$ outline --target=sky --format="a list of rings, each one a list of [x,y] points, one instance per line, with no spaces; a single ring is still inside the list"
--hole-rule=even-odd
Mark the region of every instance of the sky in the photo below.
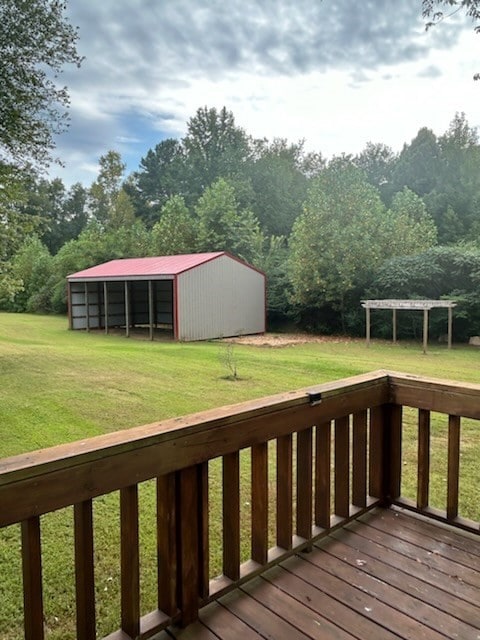
[[[88,186],[98,175],[98,159],[109,150],[119,151],[129,173],[138,169],[141,158],[166,137],[182,138],[186,133],[188,121],[200,107],[226,108],[234,113],[236,124],[256,138],[282,137],[294,142],[304,138],[306,151],[319,151],[327,158],[340,153],[359,153],[368,142],[382,142],[397,151],[412,140],[423,125],[442,135],[457,112],[465,112],[470,126],[480,126],[480,82],[473,82],[473,75],[480,70],[480,35],[475,35],[470,19],[457,15],[426,31],[421,14],[421,0],[127,0],[68,0],[67,17],[79,30],[78,52],[85,57],[81,68],[66,68],[60,80],[68,87],[71,99],[70,128],[57,139],[57,154],[65,166],[52,165],[49,176],[61,178],[68,186],[78,181]]]

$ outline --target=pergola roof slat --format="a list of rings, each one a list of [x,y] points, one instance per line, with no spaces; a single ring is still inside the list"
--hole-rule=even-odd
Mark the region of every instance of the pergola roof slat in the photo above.
[[[420,310],[438,308],[452,308],[456,306],[456,302],[449,300],[432,300],[428,299],[420,300],[388,299],[381,300],[366,300],[362,301],[362,307],[373,309],[392,309],[403,310],[401,309],[414,310],[416,309]]]

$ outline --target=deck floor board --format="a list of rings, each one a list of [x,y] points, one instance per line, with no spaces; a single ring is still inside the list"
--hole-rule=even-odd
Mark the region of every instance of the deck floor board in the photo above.
[[[410,513],[391,509],[371,512],[319,541],[311,552],[297,554],[201,610],[199,621],[185,629],[170,628],[160,637],[182,640],[257,640],[261,639],[282,640],[480,640],[480,537],[417,517]]]

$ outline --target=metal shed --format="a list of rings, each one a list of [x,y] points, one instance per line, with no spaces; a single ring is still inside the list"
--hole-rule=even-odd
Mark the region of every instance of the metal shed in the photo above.
[[[132,327],[148,327],[151,340],[157,327],[166,327],[172,329],[174,339],[184,341],[201,340],[265,332],[266,314],[266,278],[263,272],[225,252],[212,252],[158,257],[132,258],[113,260],[67,276],[68,287],[69,329],[104,329],[106,333],[111,327],[124,327],[127,337]]]

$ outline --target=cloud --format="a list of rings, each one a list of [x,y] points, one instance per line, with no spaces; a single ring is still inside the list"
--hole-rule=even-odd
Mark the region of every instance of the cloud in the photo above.
[[[251,114],[252,124],[244,123],[248,132],[271,119],[269,112],[279,113],[278,105],[291,103],[276,90],[279,85],[287,94],[302,86],[301,109],[306,109],[305,103],[317,99],[319,106],[326,102],[324,93],[329,90],[346,97],[345,87],[353,88],[357,94],[375,83],[378,77],[399,79],[399,68],[414,67],[413,76],[435,77],[435,64],[429,57],[432,52],[448,52],[459,39],[458,21],[444,24],[425,33],[420,0],[365,0],[359,3],[348,0],[179,0],[130,0],[126,3],[110,0],[99,2],[72,2],[67,6],[71,22],[80,28],[79,52],[86,57],[81,69],[69,69],[63,77],[72,94],[71,130],[59,140],[59,150],[69,164],[69,157],[88,166],[109,148],[116,148],[134,160],[165,136],[183,136],[186,121],[201,106],[227,106],[241,122],[245,113]],[[281,123],[286,127],[286,113],[278,115]],[[332,76],[336,78],[331,90],[326,88]],[[298,125],[289,123],[285,136]],[[258,135],[269,135],[270,127]],[[328,105],[332,101],[335,95],[328,95]]]
[[[425,67],[418,73],[418,77],[423,78],[437,78],[441,76],[442,72],[440,68],[436,65],[431,64],[426,67]]]

